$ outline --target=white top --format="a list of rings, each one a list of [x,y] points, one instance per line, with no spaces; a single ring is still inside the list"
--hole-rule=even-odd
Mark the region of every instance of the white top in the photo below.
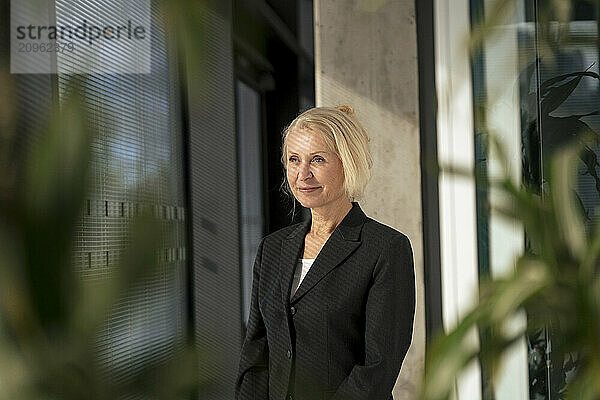
[[[299,259],[295,270],[290,294],[290,298],[292,297],[300,285],[302,281],[308,272],[315,260],[314,258],[312,259]]]

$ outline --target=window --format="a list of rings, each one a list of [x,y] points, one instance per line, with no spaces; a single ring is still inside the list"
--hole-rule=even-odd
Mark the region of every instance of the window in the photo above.
[[[599,85],[598,79],[597,10],[592,3],[576,1],[571,2],[571,18],[566,22],[560,24],[547,2],[522,0],[515,2],[515,11],[510,20],[494,28],[496,35],[486,39],[479,56],[473,60],[473,91],[475,123],[475,159],[487,172],[487,177],[493,177],[496,160],[486,144],[485,133],[495,133],[510,156],[510,168],[515,179],[543,196],[548,182],[548,163],[555,150],[579,140],[581,131],[600,132],[600,119],[596,114]],[[558,398],[566,386],[569,374],[576,365],[572,361],[572,356],[561,351],[563,340],[553,326],[526,337],[526,347],[511,353],[511,363],[504,388],[500,384],[495,391],[506,390],[506,394],[528,375],[529,399]],[[477,201],[479,276],[502,274],[516,253],[531,251],[526,232],[517,226],[506,223],[489,211],[487,205],[495,203],[494,193],[484,191],[479,186]],[[587,156],[581,159],[577,185],[574,189],[587,216],[588,227],[597,217],[597,211],[600,204],[600,179],[598,175],[596,157],[600,154],[598,146],[589,145]],[[492,7],[493,1],[481,0],[471,2],[472,22],[480,21]],[[521,370],[526,361],[528,370]],[[517,398],[514,393],[505,397]]]
[[[62,102],[72,89],[80,92],[84,110],[98,131],[92,147],[91,185],[75,236],[74,256],[76,272],[82,280],[103,280],[117,268],[119,258],[128,241],[127,226],[142,209],[150,210],[159,218],[164,239],[160,246],[158,271],[136,285],[133,292],[118,302],[96,338],[100,369],[105,371],[107,379],[125,383],[150,361],[166,358],[184,342],[186,330],[186,223],[187,211],[184,206],[184,172],[182,138],[182,108],[180,103],[178,67],[158,2],[149,0],[119,1],[82,1],[59,0],[50,3],[50,17],[56,25],[79,21],[96,21],[99,9],[119,20],[131,12],[134,17],[143,17],[135,4],[142,2],[148,5],[148,16],[151,20],[150,45],[150,74],[113,72],[81,73],[83,68],[103,61],[101,57],[112,57],[114,62],[127,58],[132,62],[141,62],[143,48],[138,53],[122,52],[116,44],[98,47],[98,59],[88,59],[75,53],[64,52],[54,56],[59,74],[19,75],[15,77],[18,89],[19,127],[30,135],[22,140],[22,152],[36,143],[35,128],[48,112],[53,101]]]
[[[244,323],[248,322],[250,303],[252,279],[252,269],[258,246],[263,236],[264,223],[263,208],[263,183],[262,140],[261,123],[262,103],[260,93],[238,80],[236,84],[238,168],[240,205],[241,256],[242,286],[242,314]]]

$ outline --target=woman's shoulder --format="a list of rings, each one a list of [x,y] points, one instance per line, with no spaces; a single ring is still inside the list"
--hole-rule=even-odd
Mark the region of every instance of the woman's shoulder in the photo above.
[[[304,222],[298,222],[300,223],[295,223],[291,225],[286,226],[270,233],[263,237],[263,243],[269,243],[280,242],[298,229],[299,229],[303,226]]]
[[[366,217],[366,219],[362,230],[361,237],[364,240],[373,240],[385,242],[389,241],[393,239],[398,236],[406,240],[410,241],[407,235],[400,231],[390,226],[380,222],[370,217]]]
[[[378,242],[382,244],[386,243],[398,237],[410,242],[408,236],[399,230],[378,221],[370,217],[365,215],[364,220],[364,224],[361,230],[361,240],[372,241]],[[262,240],[263,244],[269,247],[277,244],[278,245],[287,238],[296,234],[304,228],[305,228],[306,222],[299,222],[279,229],[266,235]]]

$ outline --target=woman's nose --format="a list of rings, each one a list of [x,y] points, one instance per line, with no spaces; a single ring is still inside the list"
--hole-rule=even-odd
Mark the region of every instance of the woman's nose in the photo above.
[[[308,163],[302,163],[300,167],[299,172],[299,176],[298,176],[300,180],[305,180],[310,178],[314,175],[310,169],[310,164]]]

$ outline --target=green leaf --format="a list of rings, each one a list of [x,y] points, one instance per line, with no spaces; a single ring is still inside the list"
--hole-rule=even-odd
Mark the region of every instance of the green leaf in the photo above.
[[[538,259],[530,258],[520,258],[517,263],[517,271],[515,275],[508,279],[495,281],[490,284],[490,295],[483,294],[482,303],[493,305],[490,309],[488,318],[491,324],[499,324],[506,320],[513,315],[532,297],[551,284],[552,278],[550,275],[548,266]]]
[[[31,156],[25,164],[27,168],[17,199],[19,203],[14,205],[16,212],[13,218],[14,227],[22,242],[25,257],[24,262],[24,275],[27,281],[27,291],[31,297],[32,306],[43,326],[52,331],[65,320],[68,307],[67,293],[72,290],[74,277],[71,270],[71,246],[75,225],[78,220],[87,188],[86,181],[91,152],[90,147],[93,131],[80,107],[81,102],[76,94],[71,94],[60,107],[56,106],[52,112],[47,130],[40,133],[41,143],[33,148]]]
[[[586,145],[585,145],[582,151],[579,156],[579,157],[584,163],[586,167],[584,174],[588,174],[594,178],[595,184],[597,192],[600,193],[600,178],[598,175],[596,167],[600,166],[596,155],[594,151]]]
[[[568,400],[597,400],[600,396],[600,381],[597,376],[600,376],[600,370],[596,363],[592,366],[584,369],[583,373],[577,373],[569,384],[566,392]]]
[[[540,96],[546,96],[553,85],[554,85],[570,77],[581,78],[585,76],[591,77],[596,79],[600,79],[599,75],[593,72],[585,71],[581,72],[577,72],[566,74],[560,75],[545,81],[540,85]]]
[[[457,374],[467,366],[478,354],[475,326],[478,319],[478,314],[475,310],[467,316],[450,334],[439,336],[428,352],[427,358],[426,369],[421,392],[421,399],[426,400],[440,400],[448,398],[454,385]]]
[[[574,181],[575,171],[575,163],[579,153],[579,147],[572,146],[557,153],[552,162],[552,181],[551,194],[556,213],[557,222],[559,231],[556,233],[565,239],[565,243],[571,254],[576,259],[580,261],[584,259],[586,251],[587,243],[585,231],[582,219],[574,200],[570,186],[570,182]]]

